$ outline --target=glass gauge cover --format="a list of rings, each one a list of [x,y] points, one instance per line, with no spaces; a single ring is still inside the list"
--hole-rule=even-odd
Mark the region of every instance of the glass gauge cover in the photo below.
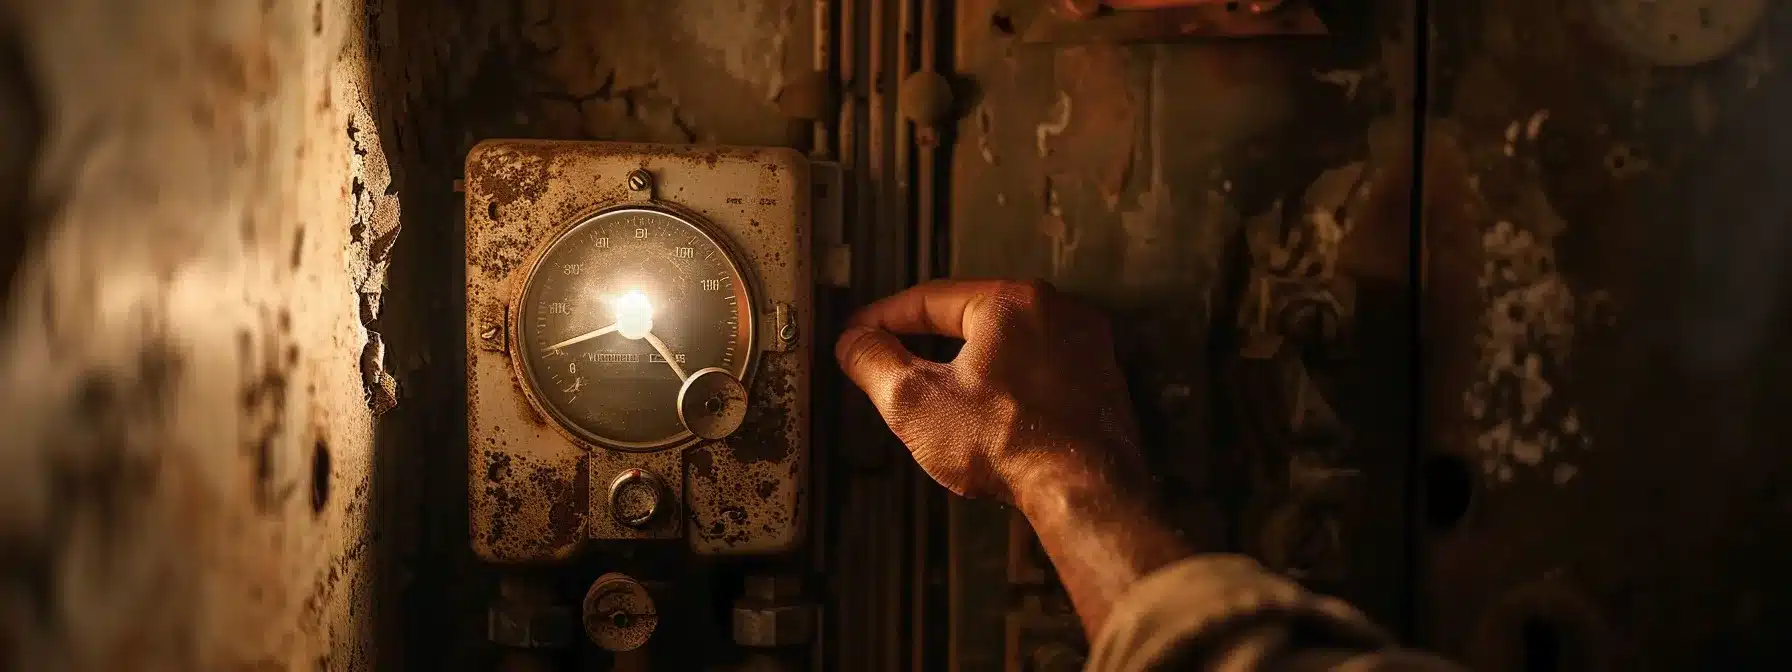
[[[726,244],[695,218],[649,206],[605,210],[575,223],[549,242],[526,277],[514,316],[513,354],[521,379],[534,403],[572,434],[587,441],[617,449],[643,451],[674,447],[694,438],[679,419],[679,391],[685,379],[702,368],[721,368],[744,382],[750,373],[754,329],[750,284]]]

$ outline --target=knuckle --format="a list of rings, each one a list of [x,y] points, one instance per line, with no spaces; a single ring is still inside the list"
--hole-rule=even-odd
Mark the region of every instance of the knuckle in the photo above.
[[[1041,280],[1005,282],[987,295],[987,310],[981,311],[986,319],[994,321],[998,325],[1012,323],[1043,311],[1047,300],[1053,290],[1049,284]]]
[[[999,291],[1003,296],[1018,305],[1024,307],[1033,307],[1042,303],[1054,290],[1049,282],[1039,279],[1032,279],[1008,283]]]

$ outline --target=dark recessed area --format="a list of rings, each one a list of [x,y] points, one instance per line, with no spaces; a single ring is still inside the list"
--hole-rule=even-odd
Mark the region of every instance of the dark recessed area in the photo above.
[[[1455,455],[1436,455],[1427,459],[1421,470],[1424,516],[1429,527],[1434,530],[1447,530],[1455,528],[1467,513],[1472,502],[1475,485],[1475,476],[1466,459]]]
[[[1558,629],[1550,622],[1536,618],[1529,618],[1521,625],[1522,667],[1523,672],[1557,672],[1562,669],[1563,643]]]
[[[324,441],[320,440],[315,443],[311,471],[312,487],[311,504],[314,514],[321,514],[328,503],[331,485],[331,459],[328,446]]]

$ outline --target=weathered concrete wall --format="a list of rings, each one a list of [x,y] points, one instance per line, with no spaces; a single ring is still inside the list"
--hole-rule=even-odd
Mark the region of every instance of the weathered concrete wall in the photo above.
[[[376,515],[371,495],[373,423],[363,357],[378,292],[395,222],[381,150],[369,128],[358,3],[351,0],[268,2],[20,0],[0,4],[0,170],[10,191],[0,192],[8,280],[0,344],[0,609],[0,668],[78,670],[342,669],[371,667],[375,650]]]

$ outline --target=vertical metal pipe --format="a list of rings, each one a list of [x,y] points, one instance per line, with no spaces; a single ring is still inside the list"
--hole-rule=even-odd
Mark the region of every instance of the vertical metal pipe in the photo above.
[[[813,45],[811,69],[823,78],[825,90],[838,91],[838,77],[829,75],[833,68],[833,48],[835,32],[832,19],[834,0],[812,0]],[[833,156],[833,145],[829,122],[824,111],[813,123],[812,154],[815,158],[824,160]]]

